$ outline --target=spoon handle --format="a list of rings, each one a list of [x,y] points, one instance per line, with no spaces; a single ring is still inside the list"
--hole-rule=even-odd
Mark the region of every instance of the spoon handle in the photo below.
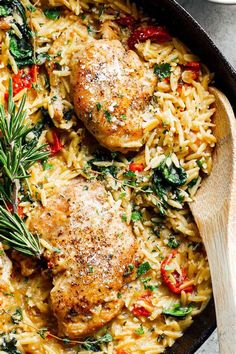
[[[211,274],[216,311],[220,348],[221,354],[236,354],[236,226],[236,126],[234,113],[230,104],[226,97],[218,90],[214,88],[210,88],[210,92],[214,94],[216,111],[214,117],[215,128],[214,133],[217,139],[217,142],[213,157],[213,166],[211,175],[202,182],[202,186],[198,192],[195,201],[190,206],[204,243],[208,257]]]
[[[206,239],[205,244],[210,266],[212,279],[217,319],[218,333],[221,354],[236,354],[236,250],[235,227],[233,221],[227,225],[226,219],[228,215],[227,211],[222,210],[217,219],[216,217],[211,225],[209,222],[205,227],[205,234],[208,235],[208,242]],[[210,252],[207,251],[210,247]]]

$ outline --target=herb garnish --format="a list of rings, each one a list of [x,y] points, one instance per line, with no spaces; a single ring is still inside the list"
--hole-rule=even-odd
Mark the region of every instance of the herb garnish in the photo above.
[[[173,249],[175,249],[179,247],[180,246],[180,242],[178,241],[174,235],[171,235],[169,238],[167,245],[169,247]]]
[[[140,212],[136,211],[133,211],[131,215],[131,220],[134,222],[141,220],[142,216]]]
[[[10,43],[9,47],[11,55],[13,56],[16,62],[19,67],[26,65],[31,65],[34,63],[33,52],[33,47],[31,41],[32,36],[32,32],[30,28],[27,23],[26,11],[24,7],[19,0],[3,0],[3,5],[1,5],[0,10],[3,16],[14,15],[15,12],[21,18],[21,22],[19,24],[16,20],[14,23],[18,29],[22,36],[21,38],[17,37],[11,29],[8,33],[10,38]]]
[[[180,304],[176,304],[171,307],[172,308],[164,309],[162,313],[169,316],[178,317],[184,317],[192,312],[193,309],[191,305],[186,307],[182,307]]]
[[[105,334],[105,335],[101,337],[96,340],[92,338],[87,338],[81,346],[81,348],[87,350],[95,352],[100,351],[101,349],[100,345],[103,343],[108,343],[112,341],[113,340],[112,336],[108,333]]]
[[[162,80],[163,79],[169,77],[170,77],[171,71],[171,67],[169,63],[165,63],[158,65],[159,64],[155,64],[154,67],[154,72],[158,77],[158,78]]]
[[[44,10],[44,13],[46,17],[52,20],[56,20],[60,18],[61,13],[61,9],[60,7],[56,7],[54,8],[48,8]]]
[[[27,229],[23,221],[18,215],[19,192],[22,181],[29,179],[28,169],[36,162],[48,158],[49,152],[45,150],[45,145],[39,147],[28,145],[25,138],[32,130],[30,126],[25,124],[26,112],[24,108],[26,96],[24,96],[17,111],[16,106],[13,101],[12,82],[10,79],[9,86],[8,113],[5,112],[3,105],[0,105],[0,129],[1,133],[0,142],[0,168],[2,172],[0,190],[0,198],[2,202],[0,206],[0,238],[11,247],[25,254],[35,256],[40,256],[41,250],[38,238],[33,236]],[[9,210],[8,204],[12,205],[13,213]]]
[[[4,334],[1,338],[2,343],[1,343],[0,347],[0,351],[7,352],[5,353],[12,354],[21,354],[21,351],[18,350],[16,344],[17,346],[17,340],[14,335],[10,333],[11,334]]]
[[[12,313],[11,319],[14,325],[15,324],[19,324],[23,319],[22,309],[21,308],[17,308],[13,314]]]
[[[139,335],[143,335],[144,333],[144,329],[142,324],[141,323],[140,327],[139,327],[135,330],[135,334]]]
[[[109,122],[111,122],[112,117],[111,116],[110,112],[108,111],[106,111],[104,112],[106,120]]]
[[[137,277],[141,277],[139,276],[146,274],[150,269],[151,271],[151,267],[149,263],[149,262],[145,262],[141,264],[140,264],[137,269]]]
[[[166,210],[167,206],[166,200],[169,194],[173,194],[171,195],[178,199],[179,194],[177,188],[177,187],[181,186],[185,184],[187,180],[187,175],[185,171],[182,166],[176,167],[174,164],[170,156],[167,156],[154,171],[153,176],[153,184],[152,186],[153,190],[159,198],[159,202],[156,203],[158,207],[161,215],[165,215]],[[184,201],[183,199],[179,199],[180,200]]]

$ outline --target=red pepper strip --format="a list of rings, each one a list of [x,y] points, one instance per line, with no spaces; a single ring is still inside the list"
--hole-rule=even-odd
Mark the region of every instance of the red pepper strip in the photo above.
[[[180,275],[175,271],[172,272],[172,276],[173,275],[175,279],[175,283],[171,281],[170,277],[170,273],[167,271],[166,266],[168,266],[177,253],[177,251],[174,251],[162,261],[161,266],[161,273],[163,281],[165,284],[170,290],[171,291],[176,294],[181,294],[182,291],[190,293],[193,292],[194,287],[191,285],[183,289],[180,289],[181,285],[185,282],[184,281],[188,280],[187,276],[187,272],[185,268],[182,269],[182,275]]]
[[[144,42],[149,39],[160,44],[170,41],[172,38],[168,32],[163,27],[159,26],[146,26],[148,27],[143,27],[135,29],[128,40],[128,45],[130,49],[134,49],[135,48],[135,44],[139,42]]]
[[[127,17],[122,17],[116,20],[116,24],[117,23],[122,26],[127,27],[132,29],[135,25],[136,24],[136,20],[131,16],[125,16]]]
[[[129,166],[129,170],[133,172],[137,172],[135,171],[142,172],[144,170],[144,166],[143,163],[131,163]]]
[[[135,305],[132,311],[133,314],[138,317],[141,316],[145,317],[149,317],[151,314],[145,307],[141,306],[139,307]]]
[[[17,209],[17,213],[21,219],[22,218],[24,217],[23,209],[22,207],[18,205]],[[14,209],[12,203],[8,202],[6,202],[6,204],[7,208],[10,213],[13,213]]]
[[[53,130],[52,133],[53,143],[49,143],[50,147],[51,155],[55,155],[57,153],[62,150],[63,146],[56,132],[56,131]]]

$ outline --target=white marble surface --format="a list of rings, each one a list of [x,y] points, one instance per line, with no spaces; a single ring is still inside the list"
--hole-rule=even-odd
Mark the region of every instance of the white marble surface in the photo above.
[[[236,69],[236,5],[225,5],[215,4],[211,3],[206,0],[177,0],[182,6],[186,8],[208,33],[230,62]],[[218,354],[219,352],[216,332],[215,332],[199,350],[198,350],[196,354]]]

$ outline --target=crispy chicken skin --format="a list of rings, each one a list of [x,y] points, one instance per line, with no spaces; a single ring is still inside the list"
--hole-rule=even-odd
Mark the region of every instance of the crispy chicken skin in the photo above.
[[[118,207],[100,182],[93,181],[89,182],[81,178],[58,190],[47,201],[47,207],[37,207],[31,216],[30,227],[31,231],[36,232],[46,241],[61,251],[46,251],[45,256],[52,271],[53,277],[53,288],[51,292],[51,303],[52,309],[58,321],[58,329],[59,335],[67,336],[72,339],[86,336],[107,323],[119,313],[123,306],[123,299],[118,299],[118,295],[127,280],[125,276],[129,265],[133,260],[136,249],[135,239],[131,227],[127,226],[121,219],[122,209]]]
[[[102,40],[95,40],[86,44],[83,51],[76,53],[71,78],[73,100],[76,113],[86,126],[89,131],[94,135],[100,144],[112,151],[120,151],[125,152],[138,149],[144,144],[143,114],[148,105],[153,94],[156,83],[156,77],[151,69],[147,68],[135,52],[124,48],[120,41],[116,40]]]

